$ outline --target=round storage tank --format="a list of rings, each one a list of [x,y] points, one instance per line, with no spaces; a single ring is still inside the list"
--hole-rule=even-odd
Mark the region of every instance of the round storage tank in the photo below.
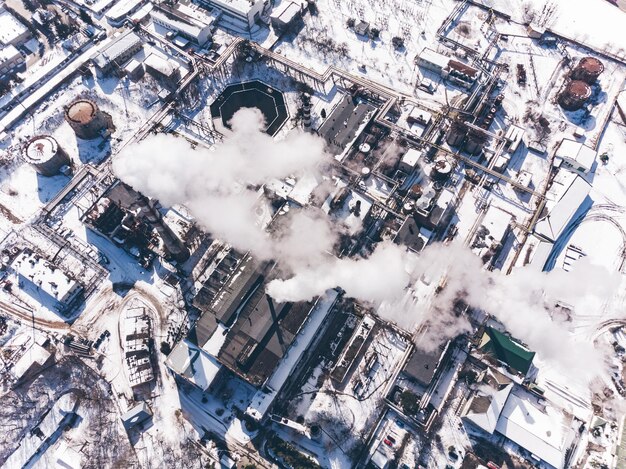
[[[566,110],[573,111],[580,109],[591,95],[591,88],[586,82],[578,80],[574,80],[569,82],[559,96],[558,100],[560,105]]]
[[[446,158],[442,156],[435,158],[431,175],[431,178],[435,180],[443,180],[448,178],[451,174],[453,170],[453,166],[451,162]]]
[[[88,140],[100,137],[105,130],[109,128],[109,121],[107,117],[97,106],[94,102],[84,99],[80,99],[75,101],[65,108],[65,118],[74,131],[78,138]]]
[[[52,176],[58,174],[63,166],[70,164],[70,159],[67,153],[61,148],[53,137],[44,135],[32,138],[25,146],[23,152],[25,160],[34,167],[37,172],[45,176]]]
[[[576,68],[572,72],[571,77],[575,80],[580,80],[593,85],[604,70],[604,66],[601,61],[594,57],[583,57],[580,61]]]

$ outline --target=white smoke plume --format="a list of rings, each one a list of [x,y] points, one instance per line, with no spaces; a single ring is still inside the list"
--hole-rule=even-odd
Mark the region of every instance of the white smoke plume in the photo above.
[[[549,273],[539,273],[528,268],[520,268],[511,275],[484,270],[480,259],[464,246],[438,244],[427,247],[420,255],[411,254],[399,246],[383,242],[368,259],[342,259],[307,270],[286,280],[274,280],[268,286],[268,292],[280,301],[292,301],[311,298],[334,286],[340,286],[348,295],[374,302],[383,302],[378,309],[379,315],[410,331],[426,323],[429,329],[420,346],[429,350],[438,346],[444,338],[449,338],[470,329],[466,318],[454,316],[453,305],[459,297],[467,303],[492,315],[503,324],[512,335],[525,343],[545,360],[557,363],[562,370],[572,370],[580,380],[590,380],[605,367],[603,353],[595,348],[593,343],[576,341],[563,324],[552,320],[547,306],[561,299],[575,305],[581,300],[609,298],[618,285],[618,278],[601,267],[581,262],[573,272],[556,271]],[[420,282],[437,282],[445,274],[446,286],[438,295],[420,299],[403,292],[410,282],[418,292]]]
[[[479,259],[465,247],[440,245],[430,246],[417,256],[404,248],[387,242],[381,243],[368,258],[338,259],[330,255],[341,230],[322,212],[311,209],[292,211],[270,234],[253,222],[260,202],[257,187],[273,179],[316,172],[326,158],[323,141],[312,135],[293,131],[285,140],[276,141],[262,132],[262,117],[257,110],[241,110],[233,118],[231,136],[215,150],[192,149],[184,139],[165,135],[152,136],[122,152],[113,160],[113,168],[118,177],[145,195],[159,199],[164,205],[185,204],[202,226],[215,236],[228,242],[240,251],[250,251],[258,258],[277,260],[289,277],[269,282],[268,292],[279,301],[309,300],[330,288],[341,287],[348,296],[375,303],[383,317],[409,329],[428,323],[429,331],[423,345],[437,346],[443,337],[451,337],[470,328],[467,319],[453,315],[452,304],[460,296],[469,304],[493,315],[517,338],[524,341],[543,358],[558,363],[560,367],[575,370],[589,379],[590,374],[603,369],[602,358],[591,343],[576,342],[561,324],[552,320],[546,308],[549,299],[564,299],[572,303],[590,298],[607,298],[616,284],[606,272],[587,266],[571,273],[557,272],[541,274],[523,268],[509,276],[485,271]],[[448,284],[438,296],[420,297],[420,284],[436,282],[445,274]]]
[[[302,215],[296,217],[293,226],[283,227],[280,244],[268,233],[254,223],[256,210],[261,203],[255,187],[272,179],[316,171],[326,158],[323,140],[303,132],[291,132],[284,140],[276,141],[261,130],[264,124],[261,113],[254,109],[242,109],[231,119],[232,135],[214,151],[203,148],[193,150],[185,139],[162,134],[150,137],[120,153],[113,161],[113,170],[120,179],[145,195],[156,198],[165,205],[183,204],[188,207],[202,226],[213,235],[228,242],[241,251],[252,251],[255,256],[265,259],[282,258],[281,252],[296,253],[295,241],[290,238],[308,234],[307,252],[295,256],[302,258],[329,249],[335,238],[331,230],[318,223],[305,225],[306,221]]]

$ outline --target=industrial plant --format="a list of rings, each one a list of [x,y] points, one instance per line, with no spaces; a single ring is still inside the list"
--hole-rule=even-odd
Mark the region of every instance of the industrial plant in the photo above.
[[[454,0],[349,0],[73,0],[11,0],[0,6],[0,420],[5,436],[0,447],[0,466],[9,468],[178,467],[378,469],[626,469],[626,323],[624,316],[626,254],[626,55],[618,33],[626,29],[626,9],[621,0],[557,1],[539,4]]]

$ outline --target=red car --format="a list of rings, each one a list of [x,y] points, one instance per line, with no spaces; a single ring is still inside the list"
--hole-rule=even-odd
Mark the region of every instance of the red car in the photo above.
[[[499,469],[501,468],[494,463],[490,461],[487,463],[487,467],[490,469]]]
[[[390,447],[393,447],[393,443],[389,440],[384,438],[383,443]]]

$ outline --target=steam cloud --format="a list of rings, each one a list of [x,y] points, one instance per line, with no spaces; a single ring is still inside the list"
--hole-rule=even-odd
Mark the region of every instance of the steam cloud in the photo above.
[[[463,246],[433,245],[416,255],[395,244],[382,242],[368,258],[338,259],[328,254],[336,243],[340,230],[322,212],[312,209],[294,210],[272,234],[253,222],[259,205],[258,187],[273,179],[316,172],[326,159],[323,141],[309,134],[294,131],[284,140],[276,141],[261,131],[263,124],[259,111],[246,109],[238,112],[231,120],[233,134],[214,151],[203,149],[192,150],[184,139],[165,135],[152,136],[119,154],[113,162],[113,168],[118,177],[144,194],[159,199],[164,205],[185,204],[203,227],[217,237],[225,240],[241,251],[249,251],[260,259],[276,259],[290,277],[269,282],[267,290],[278,301],[308,300],[334,287],[341,287],[348,296],[371,302],[378,307],[379,315],[408,329],[427,323],[429,328],[419,345],[427,348],[438,345],[444,337],[451,337],[469,328],[467,319],[453,315],[452,305],[460,295],[469,304],[493,315],[516,337],[524,341],[544,359],[554,361],[562,368],[576,370],[576,374],[588,378],[603,368],[603,356],[589,343],[574,342],[562,324],[552,320],[546,307],[550,299],[583,300],[590,297],[605,298],[615,289],[615,280],[601,269],[588,267],[572,273],[558,272],[543,275],[523,268],[508,276],[484,270],[479,259]],[[438,296],[420,297],[420,285],[426,282],[437,282],[445,273],[448,285]]]

